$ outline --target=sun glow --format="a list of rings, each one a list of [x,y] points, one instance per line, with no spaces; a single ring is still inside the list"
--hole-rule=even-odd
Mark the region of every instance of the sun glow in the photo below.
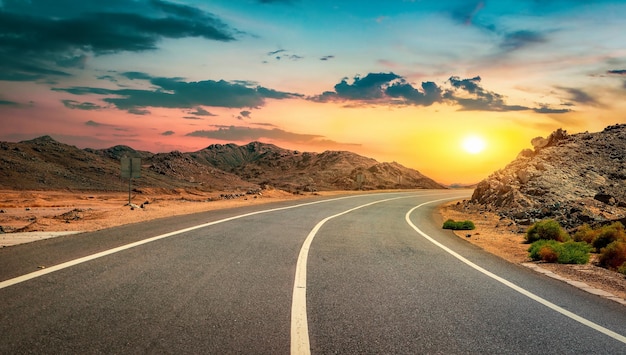
[[[462,148],[468,153],[473,154],[477,154],[483,151],[486,147],[486,143],[484,139],[480,137],[476,136],[468,136],[463,139],[461,143]]]

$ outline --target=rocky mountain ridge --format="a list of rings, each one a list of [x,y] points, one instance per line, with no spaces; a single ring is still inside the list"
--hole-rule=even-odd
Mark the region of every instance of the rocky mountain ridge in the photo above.
[[[368,189],[415,188],[432,188],[436,189],[445,187],[420,173],[396,163],[380,163],[375,160],[346,151],[326,151],[322,153],[314,153],[283,149],[274,145],[253,142],[243,146],[231,144],[223,145],[212,145],[202,150],[189,154],[193,159],[237,175],[248,181],[261,185],[269,184],[282,187],[288,190],[299,189],[306,191],[325,190],[352,190],[356,188]]]
[[[626,215],[626,125],[607,126],[602,132],[592,133],[588,132],[570,135],[562,129],[558,129],[546,138],[539,137],[532,140],[534,149],[523,150],[518,157],[504,168],[495,172],[478,184],[468,205],[496,212],[521,224],[526,225],[545,218],[554,218],[566,227],[572,228],[583,223],[591,224],[623,219]]]
[[[292,192],[326,190],[382,189],[399,188],[446,188],[417,171],[395,163],[384,163],[349,152],[329,151],[321,153],[302,152],[283,149],[271,144],[253,142],[243,146],[232,144],[215,144],[196,152],[184,153],[176,151],[156,154],[136,150],[127,146],[117,146],[105,149],[82,149],[58,142],[47,135],[35,139],[16,143],[0,142],[0,189],[36,189],[41,190],[64,189],[116,191],[128,189],[128,180],[120,178],[120,158],[124,156],[142,158],[141,177],[133,180],[133,186],[143,187],[199,189],[204,191],[257,190],[267,186],[271,186]]]

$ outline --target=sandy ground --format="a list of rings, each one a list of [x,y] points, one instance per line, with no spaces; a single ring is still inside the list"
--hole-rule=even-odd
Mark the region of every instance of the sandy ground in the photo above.
[[[219,193],[206,193],[195,191],[180,190],[165,192],[158,190],[143,189],[142,193],[133,193],[131,200],[134,207],[128,205],[128,193],[119,193],[55,191],[0,191],[0,225],[6,234],[18,232],[45,232],[92,231],[130,223],[134,223],[164,217],[227,208],[252,205],[301,198],[305,195],[295,195],[279,190],[267,190],[257,194],[230,194],[225,198]]]
[[[212,193],[184,190],[166,191],[155,189],[144,189],[139,193],[135,193],[131,196],[134,207],[128,206],[128,194],[119,192],[27,191],[0,191],[0,229],[6,233],[0,233],[0,248],[69,233],[102,229],[164,217],[220,209],[297,199],[311,196],[311,194],[295,195],[279,190],[266,190],[258,194],[232,194]],[[515,225],[509,220],[502,220],[496,215],[483,212],[479,213],[466,211],[456,201],[441,206],[439,210],[443,219],[472,220],[477,228],[472,231],[456,232],[457,236],[511,262],[530,267],[537,271],[595,293],[599,293],[608,298],[614,297],[616,301],[626,305],[626,278],[617,272],[609,271],[591,264],[585,265],[562,265],[531,262],[528,258],[528,245],[524,243],[524,228]],[[340,192],[320,192],[314,194],[326,196],[335,195]]]

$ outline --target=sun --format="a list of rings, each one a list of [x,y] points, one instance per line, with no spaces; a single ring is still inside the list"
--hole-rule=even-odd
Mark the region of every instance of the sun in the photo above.
[[[480,137],[476,136],[469,136],[465,138],[464,138],[462,142],[461,143],[462,148],[468,153],[473,154],[477,154],[481,152],[486,148],[486,144],[485,140]]]

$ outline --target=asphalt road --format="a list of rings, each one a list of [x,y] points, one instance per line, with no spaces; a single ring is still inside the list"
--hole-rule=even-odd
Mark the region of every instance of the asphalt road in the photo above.
[[[439,200],[467,197],[470,192],[428,190],[308,200],[202,213],[41,241],[0,250],[0,354],[142,353],[277,354],[295,353],[338,354],[499,353],[626,354],[626,308],[492,256],[441,229],[441,221],[432,217]]]

